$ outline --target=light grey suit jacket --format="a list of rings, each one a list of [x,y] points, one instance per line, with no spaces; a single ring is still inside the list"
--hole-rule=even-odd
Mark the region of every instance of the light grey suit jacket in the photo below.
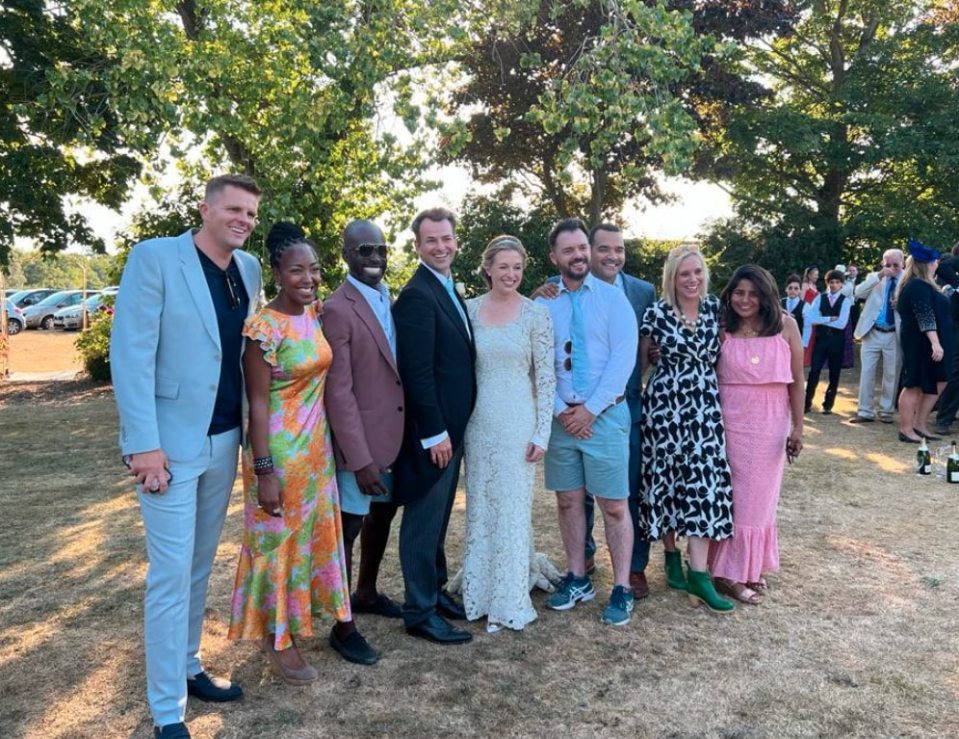
[[[884,299],[888,277],[881,277],[879,271],[868,274],[864,281],[855,287],[855,298],[864,301],[854,333],[855,338],[860,340],[870,332],[880,316],[884,306]],[[895,325],[898,333],[900,322],[898,312],[894,311]],[[902,280],[902,274],[898,279]]]
[[[132,248],[123,273],[116,301],[110,351],[111,370],[120,423],[120,445],[123,455],[160,449],[172,460],[187,461],[199,455],[211,422],[220,375],[221,349],[216,313],[190,229],[178,237],[159,238],[141,242]],[[239,249],[233,254],[250,301],[250,315],[257,309],[261,292],[261,271],[257,259]]]

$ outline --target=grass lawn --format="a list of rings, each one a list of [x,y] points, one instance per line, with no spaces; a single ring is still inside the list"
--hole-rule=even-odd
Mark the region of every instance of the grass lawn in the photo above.
[[[850,426],[852,375],[848,375],[834,416],[809,415],[806,448],[799,462],[787,470],[780,509],[781,569],[764,604],[719,617],[689,607],[685,598],[665,588],[661,547],[654,544],[649,574],[653,594],[637,606],[632,623],[617,630],[598,623],[612,574],[606,557],[599,557],[598,600],[562,614],[545,610],[541,592],[534,597],[541,618],[521,633],[486,634],[482,623],[469,625],[476,638],[467,646],[441,647],[405,636],[399,623],[362,615],[357,624],[385,657],[373,668],[349,665],[328,648],[322,623],[304,652],[322,678],[309,688],[289,688],[272,676],[256,645],[226,641],[228,609],[242,525],[241,498],[235,494],[212,577],[203,647],[207,668],[238,680],[247,692],[244,702],[216,707],[190,700],[187,719],[194,737],[435,736],[864,736],[958,736],[959,727],[959,487],[912,473],[914,447],[896,441],[894,425]],[[0,737],[149,737],[141,638],[144,549],[139,513],[115,446],[116,422],[110,389],[80,383],[6,384],[0,384],[0,612]],[[540,488],[533,510],[538,548],[563,564],[553,496]],[[384,565],[383,590],[400,599],[403,591],[394,540]],[[463,549],[463,498],[459,498],[447,547],[455,562]]]

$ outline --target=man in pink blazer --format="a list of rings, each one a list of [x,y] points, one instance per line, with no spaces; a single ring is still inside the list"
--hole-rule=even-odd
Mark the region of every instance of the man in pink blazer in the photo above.
[[[333,435],[348,573],[352,574],[352,546],[359,534],[362,554],[352,605],[354,613],[369,613],[400,619],[401,607],[384,594],[377,591],[376,580],[397,506],[389,499],[392,487],[391,467],[400,450],[404,426],[404,391],[396,363],[396,343],[389,291],[382,282],[387,265],[387,247],[381,230],[370,221],[356,220],[345,228],[342,253],[349,269],[348,277],[324,303],[323,330],[333,350],[333,362],[327,378],[325,397],[327,412]]]

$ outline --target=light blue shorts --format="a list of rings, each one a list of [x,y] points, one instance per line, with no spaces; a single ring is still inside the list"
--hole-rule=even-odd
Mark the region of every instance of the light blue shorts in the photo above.
[[[336,477],[340,500],[341,511],[354,515],[364,516],[369,513],[371,503],[386,502],[392,502],[392,495],[376,496],[365,495],[357,485],[355,474],[351,471],[337,470]],[[392,473],[382,473],[381,478],[385,487],[392,493]]]
[[[624,402],[620,402],[601,413],[592,424],[592,436],[582,441],[569,434],[554,417],[550,439],[544,462],[544,480],[546,488],[558,492],[574,490],[585,487],[593,496],[609,499],[626,499],[629,495],[628,467],[629,463],[629,437],[631,421],[628,405]]]

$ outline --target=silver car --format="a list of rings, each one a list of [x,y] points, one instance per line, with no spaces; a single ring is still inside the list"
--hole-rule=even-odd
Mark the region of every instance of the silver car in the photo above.
[[[30,306],[23,311],[27,328],[37,328],[52,329],[54,325],[54,314],[59,310],[66,307],[79,304],[83,297],[83,292],[79,290],[64,290],[49,296],[36,305]]]
[[[82,315],[84,306],[88,315],[87,321],[89,326],[90,318],[98,309],[105,296],[103,293],[95,293],[91,295],[88,293],[90,297],[80,303],[61,309],[54,314],[54,327],[69,330],[77,330],[81,328],[83,320]]]
[[[12,300],[8,298],[5,301],[7,325],[9,335],[14,335],[20,333],[25,327],[25,319],[21,310],[14,304]]]

